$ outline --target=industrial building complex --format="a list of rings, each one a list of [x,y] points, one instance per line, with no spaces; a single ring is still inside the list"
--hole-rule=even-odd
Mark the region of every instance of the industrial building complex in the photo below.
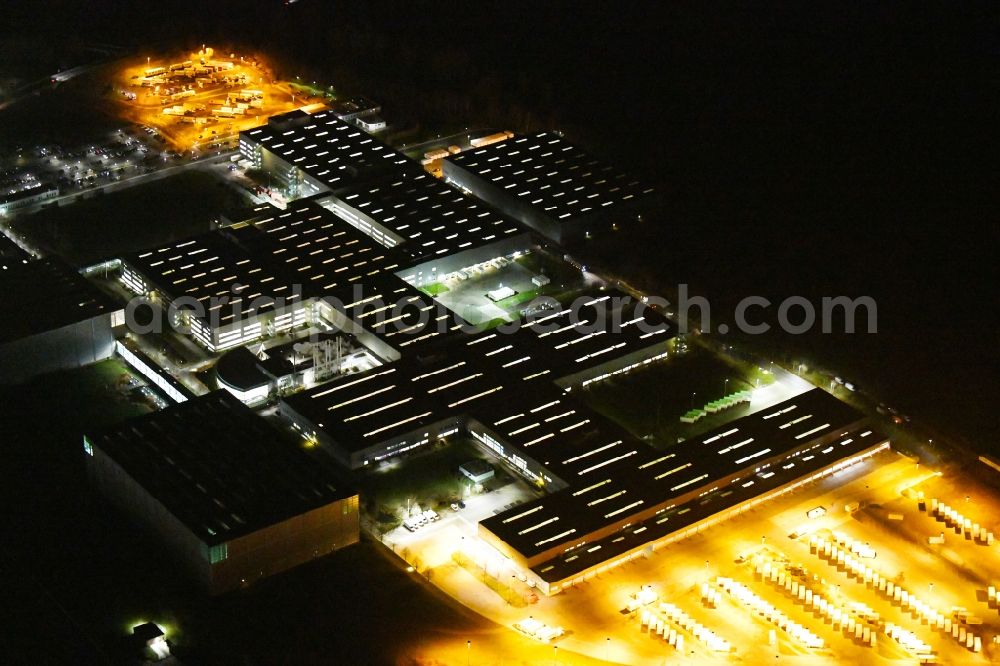
[[[101,493],[155,531],[211,592],[224,592],[358,541],[358,494],[344,478],[459,437],[475,444],[485,457],[525,481],[535,498],[500,508],[478,522],[478,540],[514,565],[533,588],[549,595],[889,447],[855,410],[818,388],[763,406],[751,403],[748,414],[685,440],[654,447],[586,404],[577,394],[588,386],[664,360],[673,353],[678,329],[662,312],[566,259],[564,244],[570,246],[640,217],[657,200],[654,189],[585,153],[555,133],[493,135],[468,151],[443,156],[443,180],[370,134],[381,121],[375,104],[362,99],[311,114],[298,109],[239,134],[241,157],[273,180],[274,202],[230,215],[212,232],[117,257],[113,262],[123,286],[158,314],[163,323],[196,343],[219,389],[200,396],[175,379],[122,334],[123,310],[74,270],[56,261],[28,261],[12,250],[0,276],[7,310],[27,310],[26,298],[46,304],[25,326],[9,320],[0,343],[4,379],[25,377],[37,366],[66,367],[106,358],[116,351],[176,405],[84,438],[89,475]],[[474,461],[462,467],[464,478],[484,482],[494,477],[493,465]],[[267,419],[252,410],[267,405]]]
[[[380,173],[408,165],[407,158],[357,127],[341,119],[332,111],[322,111],[311,115],[300,110],[270,118],[267,125],[240,133],[239,145],[241,153],[254,165],[271,173],[276,179],[276,184],[289,199],[335,190]]]

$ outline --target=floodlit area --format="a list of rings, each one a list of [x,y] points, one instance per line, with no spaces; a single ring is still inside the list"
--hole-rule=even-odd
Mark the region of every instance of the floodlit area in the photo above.
[[[470,323],[476,325],[514,321],[541,305],[542,301],[535,300],[546,297],[565,305],[594,283],[592,278],[541,250],[529,250],[487,260],[441,275],[431,270],[416,272],[415,286]]]
[[[517,566],[476,536],[476,517],[492,510],[505,496],[475,498],[466,508],[415,534],[399,530],[383,539],[433,584],[492,620],[560,650],[626,664],[766,662],[777,660],[799,663],[987,663],[1000,657],[997,590],[1000,556],[986,535],[995,528],[996,499],[978,487],[967,502],[962,489],[970,487],[959,473],[929,469],[889,449],[794,492],[773,498],[729,520],[707,527],[688,538],[640,556],[550,597],[537,593]],[[964,510],[983,536],[978,540],[952,507]]]
[[[537,496],[537,491],[531,489],[523,479],[494,458],[485,454],[471,439],[459,438],[443,441],[434,448],[415,455],[387,459],[374,468],[366,471],[360,482],[365,492],[377,499],[371,513],[380,533],[384,533],[387,540],[404,545],[426,537],[435,529],[444,528],[456,519],[474,526],[479,519]],[[485,460],[490,469],[484,475],[489,477],[474,482],[459,469],[472,462]],[[436,518],[429,511],[438,514]]]
[[[124,117],[144,127],[151,135],[160,137],[180,152],[192,151],[196,154],[234,148],[238,132],[266,123],[268,117],[316,104],[315,100],[299,89],[274,79],[269,66],[257,56],[230,52],[218,53],[208,46],[194,53],[151,56],[134,60],[120,70],[113,82],[115,98]]]

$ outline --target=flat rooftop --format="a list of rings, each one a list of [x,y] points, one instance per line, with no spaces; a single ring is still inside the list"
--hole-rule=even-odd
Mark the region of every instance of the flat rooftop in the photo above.
[[[386,171],[393,171],[401,166],[411,164],[409,159],[357,127],[342,120],[330,109],[309,115],[301,112],[272,117],[267,125],[242,132],[240,136],[253,140],[269,151],[328,187],[335,190]]]
[[[671,329],[667,325],[656,339],[643,339],[634,312],[625,311],[624,322],[634,322],[617,332],[610,327],[613,313],[608,309],[590,308],[579,311],[578,327],[563,319],[546,322],[553,335],[539,338],[543,327],[507,335],[496,331],[466,336],[452,315],[418,291],[400,281],[390,290],[372,292],[381,298],[358,297],[347,309],[353,319],[405,354],[402,359],[357,376],[349,376],[284,399],[291,408],[329,434],[344,449],[356,452],[419,429],[424,425],[468,413],[487,425],[512,419],[513,409],[529,415],[544,409],[545,426],[497,428],[530,454],[533,441],[540,436],[554,454],[535,458],[561,475],[558,462],[572,457],[590,442],[590,435],[583,437],[597,422],[605,423],[604,432],[622,438],[625,432],[574,401],[553,383],[557,378],[615,359],[669,338]],[[607,335],[589,332],[595,321],[608,319]],[[408,309],[414,325],[392,320]],[[400,293],[413,300],[412,307],[399,309]],[[604,303],[609,294],[599,294],[590,299]],[[657,322],[658,314],[646,308],[646,316]],[[554,405],[571,404],[559,412]]]
[[[217,317],[221,325],[229,324],[236,318],[238,309],[243,317],[251,312],[250,304],[252,300],[261,313],[275,308],[278,298],[284,298],[290,303],[298,301],[301,295],[293,293],[287,279],[274,271],[274,267],[260,261],[245,248],[238,245],[226,231],[216,231],[139,252],[123,255],[122,260],[173,302],[182,297],[198,302],[204,315],[203,320],[208,321],[210,317]],[[227,305],[212,304],[212,300],[224,297],[231,299]]]
[[[395,237],[389,243],[398,243],[412,261],[433,259],[501,240],[512,235],[526,231],[517,221],[503,214],[479,199],[469,196],[427,173],[415,162],[380,178],[339,191],[335,196],[341,203],[369,217]]]
[[[114,428],[87,435],[93,447],[105,453],[203,542],[210,545],[225,542],[355,494],[354,490],[324,464],[310,456],[228,392],[218,391],[124,422]]]
[[[266,202],[237,209],[228,213],[222,217],[222,222],[224,226],[228,226],[247,221],[273,213],[281,210],[270,202]]]
[[[183,296],[195,300],[212,317],[212,299],[229,295],[231,302],[223,306],[215,305],[220,325],[229,324],[236,316],[237,304],[242,316],[249,316],[253,302],[259,312],[266,312],[279,304],[279,298],[292,305],[302,299],[331,293],[385,272],[398,269],[398,259],[393,253],[312,201],[304,199],[292,202],[284,211],[268,206],[262,214],[221,230],[124,256],[126,263],[173,300]]]
[[[672,507],[649,519],[635,523],[609,536],[571,548],[554,558],[533,568],[542,579],[551,582],[563,580],[603,562],[667,535],[681,530],[702,520],[811,474],[840,460],[858,455],[887,441],[885,436],[866,427],[860,427],[845,432],[829,445],[818,445],[812,450],[783,465],[778,465],[707,493],[703,496]],[[516,515],[516,510],[507,513]]]
[[[323,299],[327,305],[399,351],[414,353],[426,346],[434,344],[468,325],[464,320],[450,312],[431,298],[391,273],[382,273],[326,295]]]
[[[527,380],[545,376],[550,381],[583,371],[659,343],[665,343],[676,334],[676,327],[655,310],[645,306],[619,291],[593,289],[577,298],[574,303],[558,308],[536,312],[523,322],[514,334],[486,331],[465,340],[465,345],[493,358],[505,368]]]
[[[32,261],[33,257],[25,251],[5,234],[0,233],[0,272],[5,271],[9,269]]]
[[[327,211],[312,200],[299,200],[290,203],[284,211],[270,211],[261,217],[253,218],[232,229],[232,233],[238,242],[249,249],[257,257],[281,265],[297,282],[303,284],[303,293],[324,294],[343,286],[389,271],[398,269],[399,265],[396,255]],[[266,239],[261,239],[253,231],[263,232]]]
[[[600,415],[551,383],[533,384],[528,390],[512,385],[509,400],[490,404],[487,409],[476,409],[473,415],[479,423],[492,431],[500,440],[540,463],[550,473],[569,485],[576,484],[581,471],[606,466],[625,458],[645,453],[650,447],[636,439],[621,427]]]
[[[302,393],[285,398],[284,402],[330,435],[340,447],[353,453],[417,430],[426,425],[465,413],[476,404],[504,390],[503,379],[492,374],[489,367],[473,359],[461,360],[450,359],[425,365],[405,358],[400,361],[374,369],[360,375],[349,375]]]
[[[109,314],[122,308],[67,264],[55,258],[47,258],[18,264],[0,272],[0,309],[7,314],[0,325],[0,343],[5,343],[68,326],[104,314]]]
[[[331,111],[339,117],[348,116],[353,116],[364,112],[376,113],[381,110],[381,105],[363,96],[357,96],[346,100],[340,100],[333,102],[330,106]]]
[[[733,474],[740,474],[739,482],[753,481],[753,474],[768,467],[771,462],[813,442],[846,433],[860,424],[862,414],[820,389],[814,389],[789,400],[731,422],[715,430],[663,450],[656,450],[631,437],[616,438],[607,443],[596,439],[593,448],[578,453],[575,460],[563,461],[576,467],[563,477],[571,487],[482,521],[483,526],[528,558],[564,543],[570,544],[601,528],[701,488],[712,488],[717,481]],[[494,423],[506,427],[498,433],[502,438],[535,422],[544,422],[544,411]],[[836,445],[824,445],[821,450],[794,455],[807,462],[818,456],[831,456],[831,462],[839,457]],[[527,450],[537,459],[547,442],[537,439]],[[799,462],[786,461],[792,471]]]
[[[554,132],[542,132],[511,139],[449,156],[447,160],[482,179],[558,222],[596,213],[653,193],[654,188],[612,166],[601,162]]]

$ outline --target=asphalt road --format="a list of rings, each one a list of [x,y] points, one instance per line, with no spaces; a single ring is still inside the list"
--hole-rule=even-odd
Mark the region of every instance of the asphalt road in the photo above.
[[[78,201],[77,197],[90,198],[100,192],[109,193],[135,186],[153,182],[179,173],[188,169],[204,169],[230,160],[238,151],[226,151],[218,155],[200,159],[158,169],[152,172],[137,175],[117,181],[113,181],[87,189],[65,194],[24,208],[17,209],[16,214],[28,214],[54,204],[60,206]]]

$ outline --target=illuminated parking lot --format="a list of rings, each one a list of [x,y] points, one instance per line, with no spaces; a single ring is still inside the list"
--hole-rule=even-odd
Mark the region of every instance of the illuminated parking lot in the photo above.
[[[137,59],[121,69],[113,82],[121,114],[130,121],[148,128],[155,137],[160,137],[176,151],[205,153],[232,148],[238,132],[263,124],[268,117],[313,104],[312,100],[283,82],[274,80],[268,65],[257,56],[232,52],[215,53],[210,46],[194,53],[159,55]]]
[[[566,633],[548,638],[564,654],[576,652],[627,664],[764,662],[790,659],[797,663],[988,663],[1000,655],[996,643],[1000,622],[997,606],[995,548],[951,532],[954,548],[983,553],[982,563],[957,557],[926,538],[939,533],[941,523],[918,505],[916,488],[931,487],[940,501],[957,505],[959,497],[948,497],[948,488],[963,487],[955,478],[943,477],[890,450],[660,550],[549,597],[533,594],[512,563],[475,536],[472,521],[455,520],[407,542],[411,555],[427,563],[422,572],[438,587],[488,617],[512,629],[529,617],[544,627],[559,627]],[[454,564],[463,551],[478,565],[467,568]],[[974,521],[992,527],[990,521],[975,513]]]

